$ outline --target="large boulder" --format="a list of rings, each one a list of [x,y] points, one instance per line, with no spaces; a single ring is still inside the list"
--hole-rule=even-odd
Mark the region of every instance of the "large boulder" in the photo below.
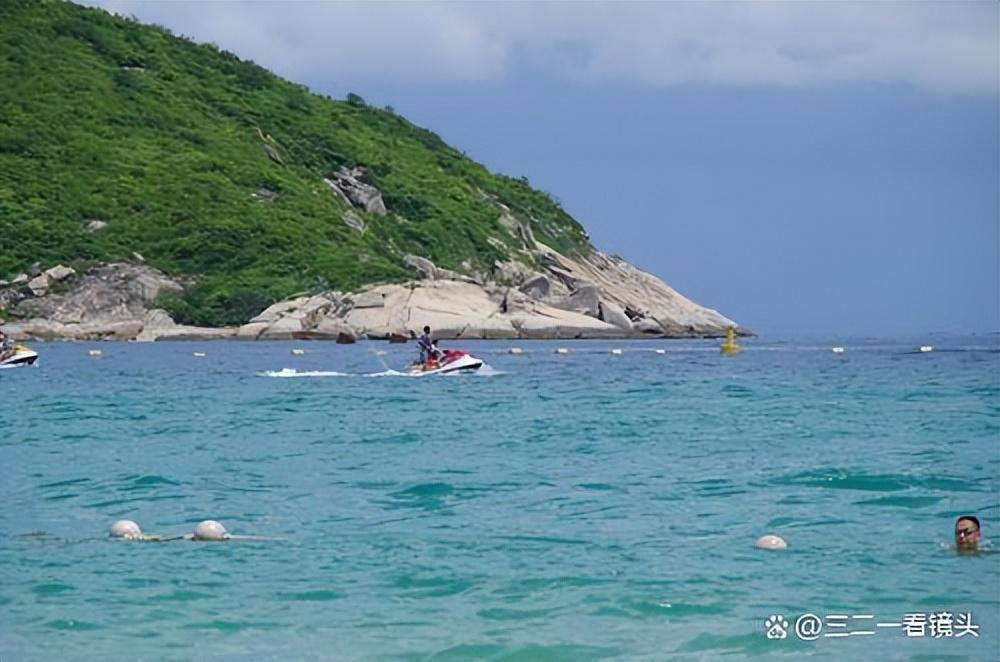
[[[351,169],[342,166],[330,177],[323,180],[337,193],[351,204],[369,213],[380,215],[386,215],[387,211],[379,189],[362,181],[366,169],[360,167]]]
[[[598,318],[607,323],[627,331],[632,331],[632,323],[622,308],[613,303],[601,300],[599,303],[599,313]]]
[[[549,279],[544,275],[540,274],[523,282],[519,288],[520,291],[537,300],[542,300],[546,298],[552,289]]]
[[[149,307],[162,294],[168,292],[178,293],[182,291],[182,285],[150,266],[119,263],[112,263],[95,267],[73,280],[65,292],[25,299],[16,305],[11,311],[21,318],[43,318],[67,324],[75,324],[93,322],[105,323],[117,321],[142,321]],[[43,274],[40,278],[49,279]]]

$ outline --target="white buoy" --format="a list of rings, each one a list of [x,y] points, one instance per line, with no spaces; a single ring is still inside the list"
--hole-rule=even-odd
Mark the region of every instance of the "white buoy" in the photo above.
[[[518,347],[514,347],[509,349],[509,354],[515,355],[519,355],[524,353],[522,348]]]
[[[926,353],[934,351],[933,350],[933,346],[928,345],[924,345],[919,347],[919,351],[922,353]]]
[[[101,350],[92,349],[88,351],[88,355],[92,357],[98,357],[102,356],[102,354]]]
[[[611,354],[614,355],[621,355],[623,350],[619,348],[615,348],[611,350]]]
[[[843,354],[845,351],[844,347],[840,346],[834,346],[836,347],[832,347],[832,352],[836,354]]]
[[[130,520],[118,520],[111,526],[109,534],[113,537],[127,539],[135,539],[142,535],[138,524]]]
[[[195,352],[194,351],[193,356],[201,358],[205,357],[207,355],[203,352]]]
[[[666,353],[665,349],[654,349],[655,353],[659,355],[662,355]]]
[[[199,523],[196,527],[192,537],[193,540],[206,541],[223,541],[229,539],[230,535],[222,524],[213,520],[206,520]]]
[[[788,546],[785,540],[776,535],[765,535],[758,539],[755,544],[756,548],[770,551],[785,550]]]
[[[564,355],[569,353],[569,350],[566,348],[558,348],[553,352],[556,354]]]
[[[305,354],[305,350],[297,348],[291,350],[291,354],[296,356],[303,355]]]

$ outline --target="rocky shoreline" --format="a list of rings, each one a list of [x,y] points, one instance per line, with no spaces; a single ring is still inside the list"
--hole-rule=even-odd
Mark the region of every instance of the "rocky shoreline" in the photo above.
[[[17,339],[76,340],[131,340],[138,341],[227,339],[250,340],[320,339],[348,343],[361,339],[408,338],[428,324],[441,339],[572,339],[579,338],[720,337],[730,325],[745,335],[750,333],[719,313],[692,302],[655,277],[619,259],[594,250],[584,257],[567,257],[535,241],[534,268],[516,261],[495,263],[490,274],[470,276],[439,268],[425,258],[407,255],[406,261],[420,278],[405,283],[377,284],[352,292],[330,291],[293,297],[273,304],[242,326],[222,328],[191,327],[177,324],[166,311],[154,307],[161,294],[180,294],[186,285],[141,262],[98,264],[81,274],[60,264],[43,271],[39,265],[9,282],[0,281],[0,307],[9,319],[0,320],[0,328]]]

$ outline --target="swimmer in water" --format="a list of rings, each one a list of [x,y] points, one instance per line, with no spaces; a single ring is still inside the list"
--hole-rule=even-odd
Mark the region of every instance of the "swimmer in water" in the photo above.
[[[975,552],[979,551],[979,544],[981,536],[979,519],[974,516],[962,516],[957,519],[955,525],[955,543],[957,551],[961,553]]]

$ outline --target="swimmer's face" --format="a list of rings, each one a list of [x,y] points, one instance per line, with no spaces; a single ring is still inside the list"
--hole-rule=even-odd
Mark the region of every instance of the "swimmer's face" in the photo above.
[[[977,524],[973,520],[962,518],[957,521],[955,527],[955,534],[956,546],[960,549],[975,549],[980,539],[980,532]]]

